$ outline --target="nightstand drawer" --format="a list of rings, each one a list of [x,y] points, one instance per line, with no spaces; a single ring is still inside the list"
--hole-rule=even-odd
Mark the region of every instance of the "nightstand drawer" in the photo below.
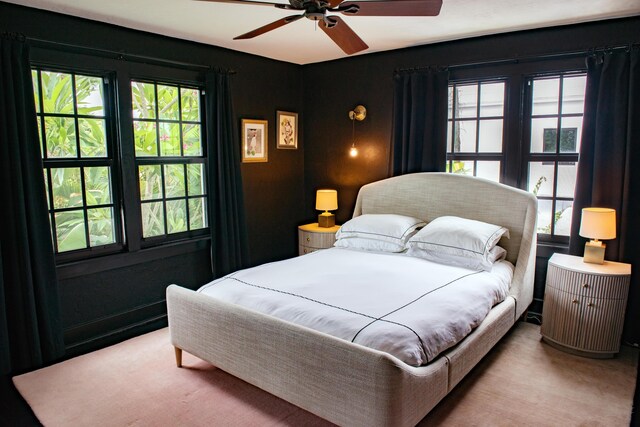
[[[335,241],[335,233],[320,233],[300,230],[298,231],[299,237],[299,243],[304,246],[312,248],[321,249],[325,249],[332,246]]]
[[[626,275],[612,275],[584,273],[560,267],[552,263],[549,263],[547,277],[547,286],[557,289],[561,291],[577,295],[593,298],[620,299],[626,299],[628,291],[630,276]]]
[[[303,255],[311,253],[316,251],[320,249],[316,248],[314,248],[301,245],[299,245],[299,255]]]

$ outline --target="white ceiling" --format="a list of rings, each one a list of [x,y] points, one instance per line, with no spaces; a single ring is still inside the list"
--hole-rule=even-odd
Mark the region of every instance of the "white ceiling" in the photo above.
[[[8,2],[53,11],[130,28],[213,45],[298,64],[312,63],[341,58],[346,56],[313,21],[302,19],[250,40],[231,40],[237,36],[296,12],[256,5],[228,4],[189,0],[2,0]],[[444,0],[440,15],[436,17],[361,17],[340,15],[369,46],[362,54],[470,37],[520,30],[640,15],[640,0]],[[284,3],[288,0],[274,0]]]

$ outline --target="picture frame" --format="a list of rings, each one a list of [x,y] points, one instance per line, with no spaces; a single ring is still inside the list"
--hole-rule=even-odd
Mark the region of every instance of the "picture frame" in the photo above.
[[[242,147],[242,163],[255,162],[268,162],[268,120],[242,119],[241,123]]]
[[[298,114],[293,112],[277,111],[277,115],[276,119],[277,125],[277,149],[298,149]]]

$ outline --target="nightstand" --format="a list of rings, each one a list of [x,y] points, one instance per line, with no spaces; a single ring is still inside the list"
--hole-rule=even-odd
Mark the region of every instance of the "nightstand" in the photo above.
[[[310,224],[302,225],[298,227],[299,248],[299,255],[303,255],[309,253],[322,249],[326,249],[332,247],[336,240],[335,235],[340,228],[338,225],[331,227],[319,227],[317,223],[312,223]]]
[[[608,358],[619,352],[630,280],[631,264],[604,261],[604,265],[584,263],[581,257],[559,254],[554,254],[549,260],[547,274],[542,320],[541,333],[544,341],[555,347],[565,351],[587,357],[600,358]]]

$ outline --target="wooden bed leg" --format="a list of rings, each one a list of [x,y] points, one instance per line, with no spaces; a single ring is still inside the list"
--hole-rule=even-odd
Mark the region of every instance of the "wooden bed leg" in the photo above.
[[[179,347],[174,347],[175,353],[176,364],[178,368],[182,367],[182,349],[178,348]]]

